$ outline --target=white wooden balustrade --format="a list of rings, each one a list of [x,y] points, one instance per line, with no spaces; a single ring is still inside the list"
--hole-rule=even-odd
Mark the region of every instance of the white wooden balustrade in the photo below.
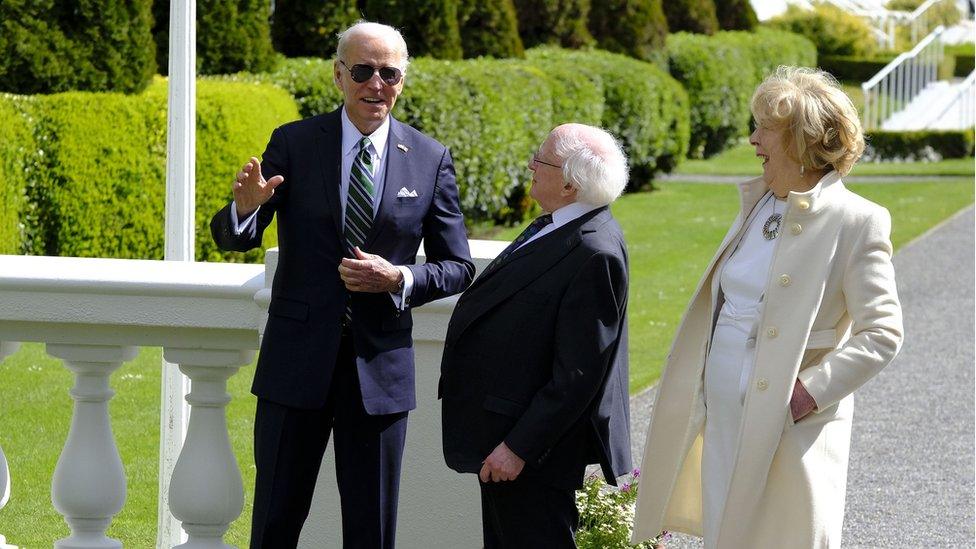
[[[263,265],[17,256],[0,256],[0,361],[16,351],[18,342],[40,342],[74,374],[74,385],[64,397],[74,399],[72,422],[51,482],[51,502],[69,526],[70,536],[52,543],[61,548],[121,548],[121,543],[105,536],[109,526],[126,502],[126,477],[108,416],[112,372],[135,357],[140,346],[162,347],[165,360],[177,365],[190,380],[191,391],[186,398],[191,408],[188,431],[168,488],[168,506],[188,536],[185,549],[225,548],[224,533],[243,511],[244,493],[240,470],[230,444],[224,410],[231,398],[226,389],[227,380],[254,359],[265,321],[277,252],[270,249]],[[402,547],[462,547],[479,545],[481,533],[479,499],[475,477],[459,475],[447,469],[441,456],[439,407],[435,395],[445,329],[457,298],[448,298],[414,310],[417,363],[418,409],[411,413],[401,488],[398,544]],[[311,517],[302,536],[301,547],[339,547],[338,499],[331,464],[327,461],[319,478]],[[507,243],[472,241],[477,268],[483,268]],[[10,485],[6,459],[0,450],[0,509],[16,503],[16,490],[9,503]],[[0,549],[18,541],[0,536]],[[7,393],[4,400],[16,399],[18,395]]]

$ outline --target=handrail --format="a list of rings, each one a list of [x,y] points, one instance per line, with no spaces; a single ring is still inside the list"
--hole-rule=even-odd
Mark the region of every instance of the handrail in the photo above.
[[[968,75],[960,85],[955,97],[949,102],[943,110],[926,125],[926,130],[934,124],[941,120],[950,110],[954,108],[961,102],[960,109],[960,125],[965,128],[971,128],[976,120],[976,112],[974,112],[973,88],[976,87],[976,69]]]
[[[950,0],[927,0],[909,14],[908,22],[911,26],[911,39],[913,43],[917,41],[922,27],[927,21],[929,10],[938,4]]]
[[[895,112],[900,110],[917,95],[931,82],[937,79],[937,69],[943,57],[942,43],[940,38],[945,29],[940,25],[908,52],[902,53],[884,67],[873,77],[861,85],[864,96],[864,109],[862,115],[864,129],[873,129],[879,127]]]

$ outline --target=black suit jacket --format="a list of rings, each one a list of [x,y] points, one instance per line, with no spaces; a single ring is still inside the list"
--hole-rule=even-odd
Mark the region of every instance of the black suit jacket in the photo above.
[[[336,359],[347,293],[337,271],[341,258],[347,255],[340,201],[341,111],[337,111],[284,125],[274,130],[260,166],[265,179],[281,174],[286,179],[258,212],[256,227],[237,236],[231,228],[230,204],[215,215],[211,223],[212,236],[221,249],[243,251],[260,246],[263,232],[277,214],[279,260],[272,287],[272,300],[252,390],[258,397],[300,408],[317,408],[324,404]],[[415,306],[462,291],[470,283],[474,272],[459,204],[454,168],[449,151],[438,142],[391,118],[386,152],[384,193],[363,250],[381,256],[395,265],[408,265],[415,278],[408,305]],[[369,414],[389,414],[416,407],[411,311],[398,312],[388,293],[351,293],[352,331],[364,406]],[[425,242],[426,263],[413,266],[421,239]],[[416,192],[417,197],[397,197],[401,188]]]
[[[606,207],[595,210],[514,252],[499,268],[479,278],[461,297],[450,321],[441,370],[440,393],[442,399],[444,456],[448,465],[459,472],[479,472],[483,461],[502,440],[527,463],[522,475],[532,475],[556,487],[576,488],[582,485],[585,464],[599,462],[609,483],[631,470],[626,313],[628,289],[628,264],[623,234]]]

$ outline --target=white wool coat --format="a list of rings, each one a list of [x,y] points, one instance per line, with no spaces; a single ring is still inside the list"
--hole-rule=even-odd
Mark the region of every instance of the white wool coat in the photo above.
[[[847,190],[838,172],[830,172],[810,192],[791,192],[765,287],[764,308],[755,328],[756,360],[745,399],[727,499],[716,540],[706,540],[706,548],[730,549],[779,548],[839,548],[842,529],[853,406],[852,393],[886,366],[898,352],[903,336],[902,318],[891,260],[890,217],[887,210]],[[768,188],[761,177],[740,185],[741,211],[702,277],[677,331],[660,383],[652,412],[642,464],[633,537],[634,544],[666,529],[702,536],[701,453],[704,420],[703,372],[715,316],[721,305],[718,271],[744,233],[744,221]],[[797,377],[817,402],[817,410],[794,424],[788,406]]]

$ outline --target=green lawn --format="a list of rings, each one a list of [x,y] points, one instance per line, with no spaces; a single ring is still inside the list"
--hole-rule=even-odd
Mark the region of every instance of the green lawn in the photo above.
[[[707,160],[695,160],[685,159],[675,172],[681,174],[731,175],[758,176],[762,173],[761,160],[755,156],[754,147],[744,143],[723,152]],[[857,163],[850,174],[854,176],[867,175],[933,175],[972,176],[976,171],[973,158],[949,159],[937,162],[896,163],[892,162],[867,162]]]
[[[626,195],[612,207],[627,236],[631,262],[630,330],[631,392],[638,392],[656,380],[681,313],[705,265],[734,216],[737,202],[734,185],[663,183],[657,192]],[[10,465],[12,485],[11,501],[0,512],[0,532],[14,545],[31,548],[50,547],[54,541],[69,534],[66,525],[50,503],[50,480],[70,423],[71,403],[68,393],[73,378],[62,364],[46,355],[41,344],[29,344],[0,365],[0,379],[4,380],[4,402],[0,410],[0,441]],[[160,350],[144,349],[137,359],[114,373],[111,384],[117,395],[110,404],[113,427],[128,477],[128,494],[125,506],[108,532],[129,547],[143,548],[155,546]],[[974,201],[973,178],[924,182],[850,185],[858,192],[890,208],[894,221],[893,240],[897,248]],[[254,365],[231,378],[229,390],[234,397],[228,408],[230,436],[241,467],[246,494],[244,514],[231,526],[226,542],[239,547],[247,546],[254,473],[251,432],[255,401],[248,391]],[[521,228],[508,228],[497,237],[511,239]]]

